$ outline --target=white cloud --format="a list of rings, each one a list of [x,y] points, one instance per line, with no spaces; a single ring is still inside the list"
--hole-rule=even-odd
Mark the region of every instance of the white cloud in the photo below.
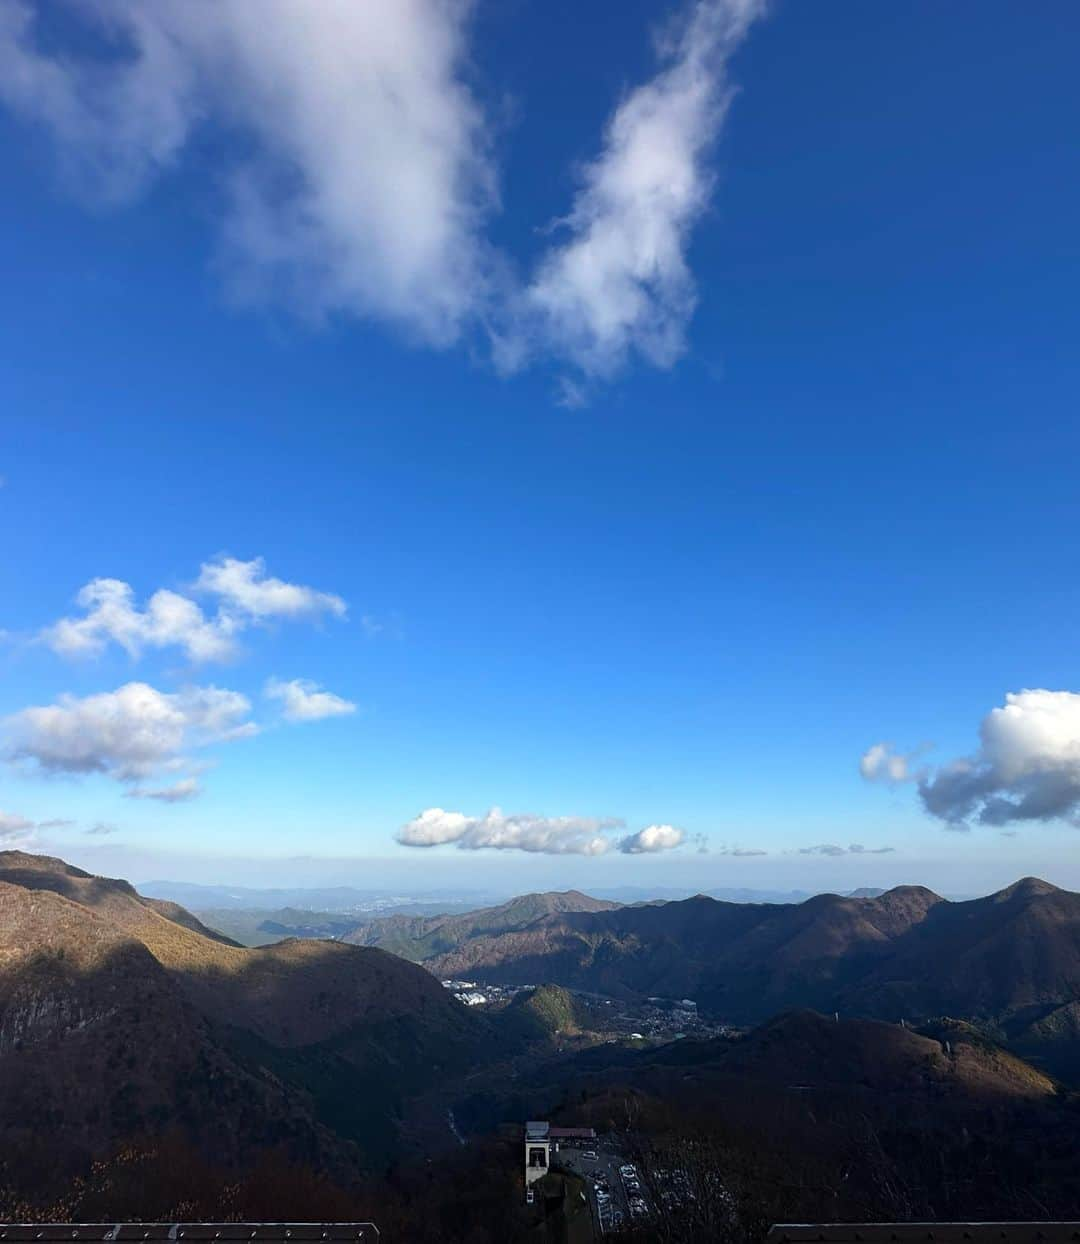
[[[109,836],[119,831],[118,827],[112,824],[103,822],[97,822],[86,830],[85,833],[90,836]]]
[[[631,854],[654,853],[672,849],[682,844],[685,838],[685,831],[670,825],[652,825],[621,839],[617,844],[619,852]]]
[[[575,817],[542,817],[529,814],[504,814],[500,808],[494,807],[481,817],[471,817],[437,808],[428,809],[400,829],[397,841],[409,846],[433,846],[453,842],[461,849],[474,850],[488,848],[503,850],[510,849],[549,854],[601,855],[610,849],[610,840],[603,836],[603,831],[618,827],[619,820]]]
[[[1035,689],[1006,694],[1006,703],[987,714],[980,725],[980,746],[973,756],[954,760],[925,775],[918,785],[924,807],[930,814],[960,828],[971,820],[994,827],[1027,820],[1071,819],[1080,823],[1080,693]]]
[[[106,201],[124,202],[181,161],[196,129],[210,122],[227,134],[215,147],[223,204],[224,271],[241,301],[284,301],[309,316],[358,315],[395,323],[419,341],[441,346],[485,332],[504,371],[551,353],[591,378],[611,375],[632,355],[666,367],[679,356],[696,295],[686,256],[691,231],[706,211],[714,182],[709,157],[732,98],[726,63],[764,7],[764,0],[694,0],[660,45],[656,76],[630,91],[612,113],[598,154],[581,169],[580,188],[553,244],[524,285],[509,277],[513,265],[484,239],[499,199],[489,123],[469,85],[468,39],[472,0],[332,0],[67,0],[87,29],[82,54],[52,52],[40,37],[33,7],[21,0],[0,3],[0,101],[53,135],[72,183]],[[564,380],[561,401],[572,406],[586,400],[582,384]]]
[[[463,850],[498,849],[552,854],[603,855],[614,848],[631,854],[669,849],[683,841],[682,832],[670,826],[653,826],[620,840],[613,840],[609,833],[624,826],[619,818],[545,817],[525,813],[507,814],[496,806],[479,818],[435,807],[428,809],[399,829],[396,840],[408,846],[431,847],[452,843]]]
[[[697,299],[686,256],[691,229],[706,211],[714,181],[708,158],[733,96],[726,79],[726,63],[764,7],[762,0],[701,0],[691,6],[681,27],[662,42],[662,67],[654,78],[632,91],[617,108],[607,127],[602,152],[582,170],[582,187],[567,218],[556,223],[570,235],[546,254],[520,304],[521,323],[501,341],[503,364],[511,368],[537,349],[550,349],[592,377],[612,375],[635,352],[655,366],[669,367],[683,351],[685,328]],[[581,404],[581,387],[563,388],[563,401]]]
[[[266,575],[264,559],[258,557],[246,562],[233,558],[224,557],[203,564],[194,590],[218,596],[226,615],[260,621],[279,618],[289,620],[313,619],[327,613],[337,617],[345,617],[346,603],[338,596],[306,586],[288,582]]]
[[[397,840],[405,845],[426,847],[440,845],[461,840],[471,825],[476,823],[476,819],[468,817],[461,813],[446,811],[440,808],[434,807],[425,810],[399,830]]]
[[[0,8],[0,99],[50,130],[60,145],[68,172],[81,188],[115,200],[129,198],[179,160],[196,126],[211,118],[240,138],[227,170],[226,259],[239,294],[252,298],[283,295],[313,314],[348,312],[392,320],[435,345],[452,341],[483,296],[485,259],[478,232],[496,197],[484,116],[464,81],[469,0],[173,0],[71,0],[69,7],[112,45],[108,56],[51,55],[40,46],[30,5],[10,0]]]
[[[291,722],[306,722],[355,713],[356,705],[335,694],[320,689],[317,683],[304,679],[295,679],[288,681],[269,679],[265,689],[266,696],[282,703],[282,717]]]
[[[343,618],[346,606],[339,596],[267,576],[261,557],[247,562],[224,557],[202,564],[194,590],[218,598],[217,613],[208,618],[198,603],[169,589],[156,590],[143,610],[137,606],[131,585],[113,578],[96,578],[81,589],[76,601],[85,611],[82,616],[65,618],[40,632],[39,638],[56,652],[67,657],[99,656],[111,640],[136,659],[148,648],[179,647],[194,662],[225,661],[237,653],[236,636],[250,626],[274,620],[313,620],[326,613]]]
[[[162,590],[153,593],[144,611],[136,608],[134,591],[129,584],[116,579],[97,578],[81,589],[76,600],[86,611],[82,617],[62,619],[41,633],[41,638],[56,652],[68,657],[99,656],[110,640],[124,648],[131,657],[138,657],[146,647],[180,646],[193,661],[223,660],[233,655],[235,648],[232,636],[237,628],[224,616],[209,621],[196,603],[172,591]]]
[[[102,773],[124,782],[135,782],[161,772],[174,771],[185,764],[185,750],[249,736],[258,730],[247,718],[251,707],[247,698],[236,692],[211,686],[190,688],[173,694],[163,693],[145,683],[131,682],[114,691],[77,698],[66,694],[54,705],[28,707],[6,719],[7,751],[12,759],[31,762],[43,772],[77,774]]]
[[[126,792],[127,797],[171,803],[185,802],[195,798],[201,793],[202,789],[197,779],[189,776],[162,788],[152,788],[136,787]]]

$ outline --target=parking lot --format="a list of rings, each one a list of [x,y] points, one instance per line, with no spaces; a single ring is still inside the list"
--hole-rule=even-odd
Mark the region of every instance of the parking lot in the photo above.
[[[647,1215],[648,1207],[638,1189],[634,1188],[635,1176],[625,1177],[620,1168],[628,1164],[628,1159],[609,1141],[599,1137],[596,1142],[569,1145],[562,1143],[552,1162],[585,1179],[595,1227],[598,1235],[609,1233],[639,1221]],[[631,1204],[632,1197],[637,1203],[636,1213]],[[587,1153],[595,1154],[595,1157],[586,1157]]]

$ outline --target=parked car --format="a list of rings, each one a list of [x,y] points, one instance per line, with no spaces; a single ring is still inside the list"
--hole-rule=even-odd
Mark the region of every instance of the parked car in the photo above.
[[[533,1204],[535,1199],[535,1193],[533,1188],[529,1187],[526,1192],[526,1200],[527,1204]]]
[[[595,1161],[598,1159],[598,1155],[596,1151],[588,1150],[582,1154],[583,1160]]]

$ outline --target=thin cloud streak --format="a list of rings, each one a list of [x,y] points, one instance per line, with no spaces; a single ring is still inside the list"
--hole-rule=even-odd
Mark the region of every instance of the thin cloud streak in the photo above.
[[[610,378],[635,355],[656,367],[669,368],[685,350],[685,331],[697,299],[686,255],[691,230],[706,211],[715,181],[708,158],[724,122],[733,94],[725,79],[727,62],[765,6],[758,0],[704,0],[691,6],[681,24],[661,45],[661,68],[654,78],[633,90],[616,110],[607,127],[601,152],[581,173],[581,188],[567,217],[555,224],[569,236],[544,256],[518,307],[521,322],[498,344],[502,366],[511,370],[536,352],[549,352],[569,362],[588,378]],[[562,402],[572,406],[582,405],[586,394],[580,384],[562,383]]]

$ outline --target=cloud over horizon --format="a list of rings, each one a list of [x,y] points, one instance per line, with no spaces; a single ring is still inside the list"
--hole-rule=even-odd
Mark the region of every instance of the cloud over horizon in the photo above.
[[[230,139],[217,149],[221,263],[232,296],[242,302],[284,304],[315,320],[343,314],[391,323],[416,342],[443,348],[468,338],[491,340],[496,367],[509,372],[541,357],[569,365],[587,378],[609,378],[635,356],[656,367],[670,367],[681,353],[696,294],[686,257],[690,231],[706,211],[715,181],[708,160],[732,99],[726,63],[764,9],[764,0],[692,0],[657,42],[658,69],[615,106],[595,157],[580,170],[578,193],[531,276],[514,277],[514,263],[487,240],[490,222],[501,205],[492,123],[471,83],[471,0],[327,0],[315,7],[298,0],[156,0],[68,0],[67,16],[81,27],[80,54],[59,54],[43,39],[33,8],[20,0],[0,4],[0,102],[52,135],[69,185],[102,204],[130,203],[163,175],[181,166],[198,133],[212,122]],[[563,394],[583,401],[583,387],[564,376]]]
[[[621,818],[545,817],[526,813],[506,814],[497,805],[479,818],[436,807],[427,809],[399,829],[395,839],[401,844],[412,847],[433,847],[451,844],[462,850],[496,849],[559,855],[600,856],[614,850],[626,854],[654,853],[675,848],[685,840],[683,831],[669,825],[654,825],[620,839],[612,838],[611,832],[625,827]]]
[[[870,848],[858,843],[852,843],[847,846],[843,846],[836,844],[826,843],[813,846],[798,848],[798,853],[805,855],[815,854],[833,857],[848,855],[865,855],[890,854],[895,852],[895,848],[889,846]]]

